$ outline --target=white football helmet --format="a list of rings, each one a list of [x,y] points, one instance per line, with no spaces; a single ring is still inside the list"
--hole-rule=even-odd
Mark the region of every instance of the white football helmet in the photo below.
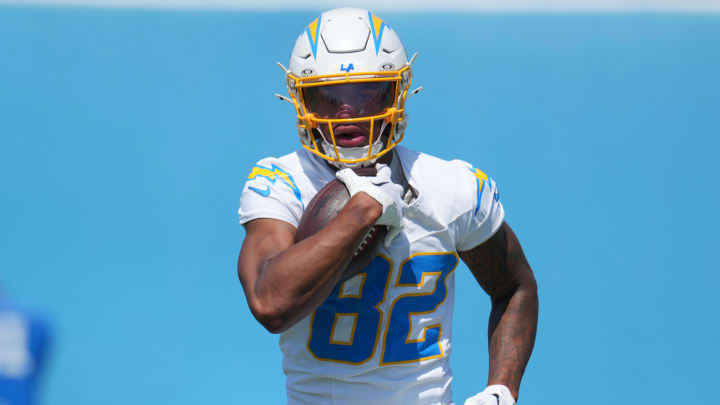
[[[287,68],[278,63],[285,70],[287,87],[291,98],[277,96],[293,103],[296,109],[300,139],[304,148],[339,167],[353,167],[374,164],[378,158],[391,150],[402,140],[407,123],[405,104],[412,78],[411,67],[412,59],[408,61],[405,50],[397,34],[381,19],[368,10],[353,8],[341,8],[327,11],[310,23],[297,39]],[[369,139],[344,141],[338,144],[338,127],[363,127],[369,134]]]

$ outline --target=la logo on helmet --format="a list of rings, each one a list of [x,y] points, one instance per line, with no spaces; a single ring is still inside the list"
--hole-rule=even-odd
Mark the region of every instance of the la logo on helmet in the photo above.
[[[350,73],[349,72],[355,68],[351,62],[346,68],[344,65],[345,64],[341,64],[340,70],[343,71]]]

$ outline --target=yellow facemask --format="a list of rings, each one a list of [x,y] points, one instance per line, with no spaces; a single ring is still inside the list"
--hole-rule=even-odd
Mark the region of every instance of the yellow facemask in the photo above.
[[[412,77],[409,63],[399,70],[393,71],[362,72],[318,75],[305,77],[299,77],[287,71],[287,83],[289,94],[297,112],[298,128],[301,143],[304,148],[314,154],[335,164],[354,165],[369,161],[373,161],[384,155],[394,148],[403,139],[406,122],[405,104]],[[386,82],[392,84],[393,94],[391,105],[376,114],[351,118],[321,118],[314,113],[308,104],[306,95],[310,88],[322,86],[332,86],[356,83],[375,83]],[[338,146],[332,125],[369,122],[370,134],[366,155],[355,158],[347,158],[342,155],[342,147]],[[389,135],[387,140],[383,140],[380,148],[373,146],[379,139],[374,139],[376,122],[379,121],[389,127]],[[324,150],[321,144],[322,139],[318,140],[323,135],[317,136],[313,131],[318,129],[321,124],[326,124],[329,132],[325,138],[332,151]]]

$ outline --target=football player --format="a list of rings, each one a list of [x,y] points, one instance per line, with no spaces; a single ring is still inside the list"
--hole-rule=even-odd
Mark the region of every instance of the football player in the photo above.
[[[289,97],[278,96],[294,105],[302,148],[285,156],[265,158],[252,167],[240,200],[239,217],[247,232],[238,260],[238,272],[251,312],[268,331],[279,334],[289,404],[452,404],[450,358],[454,293],[454,271],[461,258],[493,301],[489,323],[489,375],[486,389],[463,402],[467,405],[510,405],[517,400],[520,381],[533,348],[538,316],[537,285],[515,234],[505,222],[496,183],[476,167],[459,160],[447,161],[397,145],[404,135],[408,120],[404,105],[411,94],[412,65],[397,34],[382,19],[365,9],[345,8],[326,11],[306,27],[295,43],[285,75]],[[352,198],[324,229],[298,243],[294,242],[296,229],[306,206],[322,186],[336,178],[346,184]],[[386,225],[389,230],[376,257],[358,274],[342,282],[342,273],[373,225]],[[358,177],[352,168],[376,166],[377,177]]]

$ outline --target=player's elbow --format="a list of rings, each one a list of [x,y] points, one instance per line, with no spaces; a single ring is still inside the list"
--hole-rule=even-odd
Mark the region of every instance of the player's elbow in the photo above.
[[[537,296],[538,287],[537,282],[533,274],[531,273],[523,278],[519,285],[518,289],[523,291],[529,294]]]
[[[284,332],[288,327],[284,321],[279,318],[270,318],[272,317],[258,318],[256,317],[263,327],[269,332],[273,334],[278,334]]]
[[[256,320],[268,331],[273,334],[281,333],[288,329],[292,325],[288,319],[287,312],[276,306],[266,303],[255,303],[250,305],[250,308]]]
[[[524,298],[524,299],[536,302],[538,301],[538,288],[536,280],[531,272],[521,279],[517,287],[511,295],[512,296],[519,296]]]
[[[528,305],[528,308],[532,308],[532,311],[537,315],[539,304],[538,291],[538,287],[535,278],[531,275],[519,285],[514,295],[517,296],[518,300]]]
[[[490,297],[493,304],[501,304],[506,303],[515,298],[524,298],[528,297],[537,301],[537,294],[538,288],[537,283],[532,273],[528,272],[517,278],[516,283],[508,284],[505,289],[499,289],[490,294]]]
[[[248,306],[252,314],[257,321],[271,333],[275,334],[280,333],[292,326],[288,320],[291,311],[292,305],[280,295],[273,292],[275,290],[266,288],[266,284],[259,284],[258,281],[249,276],[256,273],[252,267],[242,266],[242,262],[238,261],[238,275],[244,290]]]

